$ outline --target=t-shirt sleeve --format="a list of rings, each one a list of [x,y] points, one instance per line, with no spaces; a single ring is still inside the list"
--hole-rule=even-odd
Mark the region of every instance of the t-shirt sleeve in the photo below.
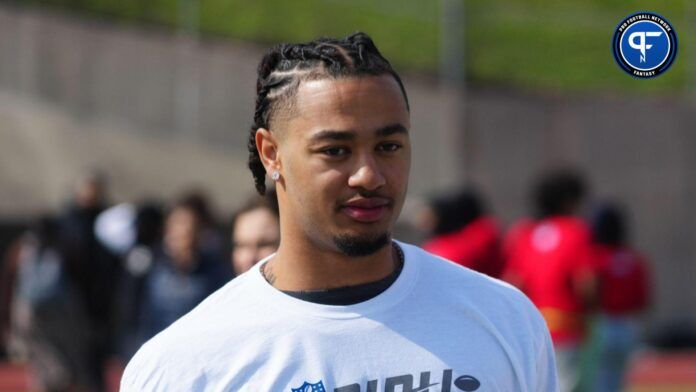
[[[158,358],[151,355],[148,349],[148,344],[146,344],[135,355],[128,364],[121,379],[120,388],[120,392],[140,392],[163,391],[170,390],[167,385],[164,375],[165,368]]]
[[[120,392],[160,392],[181,391],[194,392],[206,390],[208,386],[208,382],[205,372],[195,364],[201,363],[195,353],[195,343],[190,342],[183,344],[189,337],[177,334],[169,333],[165,330],[143,345],[127,365],[121,380]]]
[[[533,390],[538,391],[559,392],[559,387],[557,377],[557,370],[554,351],[549,331],[544,325],[540,338],[541,339],[541,343],[538,347],[536,362],[537,366],[537,370],[536,385]]]

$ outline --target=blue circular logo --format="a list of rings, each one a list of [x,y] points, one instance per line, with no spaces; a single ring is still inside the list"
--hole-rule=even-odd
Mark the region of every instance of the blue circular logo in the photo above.
[[[641,12],[629,16],[618,25],[613,38],[613,48],[614,56],[619,66],[626,72],[638,78],[651,78],[659,75],[667,70],[673,64],[677,51],[677,38],[675,30],[667,20],[657,14],[648,12]]]

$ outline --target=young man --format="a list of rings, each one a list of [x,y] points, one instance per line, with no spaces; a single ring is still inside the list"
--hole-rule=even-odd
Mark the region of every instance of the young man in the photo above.
[[[391,231],[403,204],[407,188],[411,152],[409,108],[403,84],[368,36],[359,32],[344,39],[321,39],[298,45],[280,45],[266,55],[259,68],[255,120],[249,137],[250,165],[258,190],[264,193],[266,172],[276,182],[281,224],[281,242],[277,252],[212,295],[196,309],[142,347],[127,368],[122,383],[122,391],[184,390],[207,391],[332,391],[336,392],[379,391],[557,391],[552,343],[542,318],[525,296],[509,286],[426,253],[421,249],[391,240]]]

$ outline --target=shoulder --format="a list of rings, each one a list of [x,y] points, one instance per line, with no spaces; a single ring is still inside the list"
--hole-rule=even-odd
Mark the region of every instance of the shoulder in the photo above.
[[[446,307],[450,314],[476,319],[484,327],[507,342],[511,346],[515,346],[518,352],[533,351],[548,344],[548,329],[544,320],[537,309],[524,293],[507,283],[458,265],[445,259],[430,254],[415,246],[403,245],[407,252],[419,265],[419,281],[416,295],[423,301],[428,301],[430,305],[424,303],[420,306]]]
[[[159,344],[153,339],[143,345],[129,362],[125,370],[121,379],[120,391],[126,392],[163,390],[167,388],[168,384],[165,380],[170,372],[171,366],[178,362],[172,362],[170,353],[160,351],[160,347],[164,348],[170,351],[166,346]]]
[[[196,390],[198,385],[205,384],[205,375],[213,372],[216,365],[211,359],[222,355],[219,348],[231,345],[238,335],[222,332],[234,330],[236,321],[235,314],[243,313],[254,305],[244,298],[252,297],[239,294],[248,290],[251,283],[248,274],[244,274],[231,281],[208,297],[195,308],[142,346],[128,364],[121,381],[121,391],[139,391]]]
[[[460,325],[460,321],[465,319],[477,325],[496,340],[519,370],[519,375],[525,379],[530,391],[558,391],[556,379],[554,354],[550,335],[546,323],[537,309],[523,293],[509,284],[463,267],[428,253],[415,247],[407,247],[408,251],[420,265],[419,297],[429,298],[419,306],[435,309],[439,314],[444,307],[450,316],[449,324]]]
[[[497,236],[500,235],[500,228],[497,220],[490,216],[485,216],[480,218],[479,218],[469,224],[468,226],[470,230],[474,230],[477,232],[485,233],[489,235],[493,235]]]
[[[588,224],[583,220],[577,217],[573,216],[560,216],[549,219],[550,222],[558,227],[565,235],[578,237],[584,240],[589,240],[591,234],[591,230]]]
[[[419,273],[422,279],[437,280],[440,282],[429,282],[427,283],[454,284],[460,286],[481,285],[488,288],[501,287],[505,290],[512,287],[506,283],[477,272],[469,268],[463,267],[455,262],[431,253],[417,246],[399,242],[400,247],[404,250],[407,260],[416,263],[418,267]]]
[[[515,308],[524,313],[537,314],[536,308],[520,290],[503,281],[461,266],[449,260],[429,253],[422,249],[415,246],[400,243],[410,257],[419,264],[420,276],[420,286],[438,296],[438,300],[450,302],[459,302],[492,312],[502,308],[506,309]],[[486,305],[497,305],[491,308]]]

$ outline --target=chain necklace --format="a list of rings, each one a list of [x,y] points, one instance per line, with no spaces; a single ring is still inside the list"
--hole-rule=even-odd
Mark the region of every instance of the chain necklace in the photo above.
[[[405,257],[403,251],[399,245],[392,241],[392,247],[396,250],[397,256],[396,267],[392,273],[392,274],[399,273],[402,269],[405,262]],[[262,264],[260,268],[260,272],[263,277],[266,281],[270,283],[270,281],[267,276],[265,269],[268,262]]]

